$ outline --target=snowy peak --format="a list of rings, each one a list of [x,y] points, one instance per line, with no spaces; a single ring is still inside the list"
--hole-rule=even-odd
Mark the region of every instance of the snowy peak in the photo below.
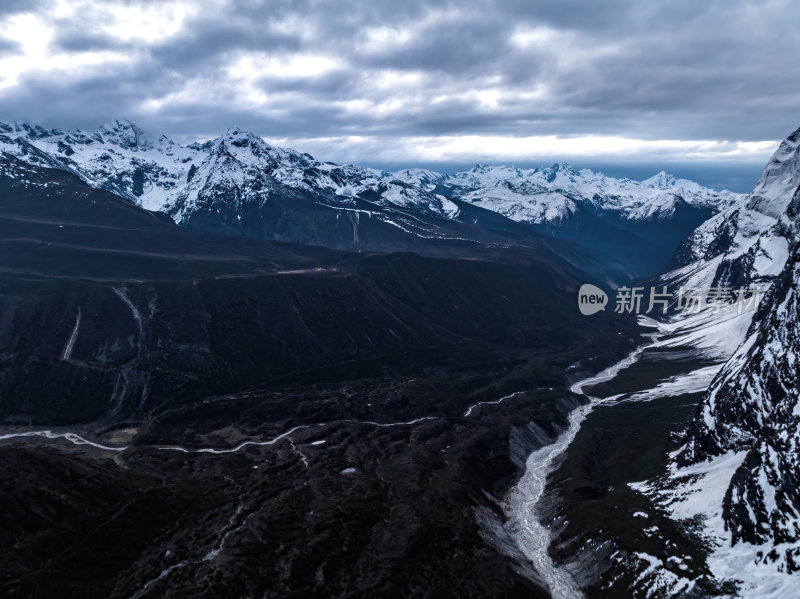
[[[440,173],[425,169],[413,168],[408,169],[404,169],[391,173],[381,172],[381,177],[391,179],[413,185],[424,187],[430,190],[445,182],[446,176]]]
[[[238,127],[229,127],[219,139],[236,147],[250,147],[262,151],[269,151],[273,148],[260,137],[251,132]]]
[[[652,177],[642,181],[642,184],[647,187],[651,187],[661,189],[667,189],[675,186],[676,179],[673,175],[669,174],[662,170]]]
[[[711,260],[719,256],[723,257],[716,280],[722,285],[739,285],[771,280],[781,272],[789,254],[789,250],[800,238],[800,133],[800,129],[790,135],[780,146],[768,163],[754,191],[704,223],[685,242],[679,253],[681,262],[685,264],[698,260]]]
[[[289,149],[272,146],[261,137],[251,132],[238,127],[231,127],[220,137],[209,142],[215,149],[217,153],[224,152],[228,153],[241,163],[244,168],[259,168],[271,173],[276,179],[288,184],[297,186],[303,189],[310,189],[313,185],[304,184],[307,169],[317,168],[320,164],[312,156]]]
[[[642,181],[643,186],[662,190],[689,193],[695,193],[702,192],[704,188],[696,182],[685,179],[677,178],[675,176],[664,171],[660,172],[646,180]]]
[[[574,182],[576,178],[581,176],[579,172],[566,163],[557,163],[549,167],[542,170],[541,173],[547,182],[552,183],[560,178],[565,181]]]
[[[657,189],[669,189],[674,187],[678,187],[677,183],[678,181],[675,177],[675,175],[671,175],[665,171],[660,171],[648,179],[646,179],[641,183],[646,187],[653,187]],[[683,178],[681,182],[685,181]]]
[[[147,150],[153,148],[154,144],[148,135],[141,129],[128,120],[122,119],[117,119],[101,125],[97,132],[98,141],[102,143],[110,143],[129,150]]]
[[[791,201],[795,198],[800,187],[800,127],[783,141],[767,165],[762,176],[748,200],[746,207],[773,218],[778,219],[786,213]]]

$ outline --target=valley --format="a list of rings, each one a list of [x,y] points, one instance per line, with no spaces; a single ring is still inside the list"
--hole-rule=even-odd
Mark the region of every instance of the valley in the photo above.
[[[783,143],[752,196],[717,192],[663,175],[638,183],[556,165],[548,169],[484,168],[446,177],[430,171],[383,172],[321,163],[235,128],[213,141],[185,147],[149,138],[130,123],[118,121],[91,134],[5,125],[0,166],[0,471],[12,483],[0,489],[0,588],[4,595],[23,597],[368,597],[731,597],[760,583],[758,564],[779,563],[779,585],[794,569],[791,474],[796,415],[780,389],[794,389],[793,256],[797,214],[785,190],[797,186],[797,132]],[[612,289],[639,282],[710,293],[719,285],[737,286],[753,305],[748,313],[713,305],[654,319],[612,308],[584,317],[576,307],[578,289],[589,280]],[[719,542],[735,542],[707,527],[717,517],[738,528],[741,556],[757,543],[762,552],[745,580],[719,568]],[[712,476],[722,502],[694,515],[680,507],[703,476]],[[733,376],[775,394],[769,408],[755,401],[758,418],[743,418]],[[703,464],[747,453],[749,458],[734,470],[703,471]],[[759,447],[781,442],[784,459]],[[756,499],[742,508],[743,488]]]
[[[374,594],[403,596],[425,587],[434,595],[457,586],[465,596],[544,596],[535,584],[515,573],[508,559],[480,538],[474,509],[497,510],[491,496],[500,497],[517,473],[510,451],[519,459],[553,435],[577,402],[564,387],[560,372],[594,345],[621,354],[638,341],[633,318],[602,314],[599,328],[587,331],[569,299],[581,281],[580,272],[557,255],[520,247],[508,251],[476,245],[461,260],[412,254],[352,254],[317,247],[196,235],[103,191],[92,190],[73,175],[5,159],[2,203],[13,251],[3,255],[3,427],[0,453],[6,479],[15,481],[3,494],[4,559],[0,587],[9,596],[121,597],[206,596],[221,588],[236,594]]]

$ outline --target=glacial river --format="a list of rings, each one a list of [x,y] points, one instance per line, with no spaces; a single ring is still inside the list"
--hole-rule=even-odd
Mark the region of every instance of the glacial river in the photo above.
[[[509,517],[507,524],[522,551],[545,581],[554,599],[574,599],[583,595],[569,572],[555,565],[548,552],[552,537],[550,530],[540,522],[538,505],[544,493],[548,477],[556,467],[558,459],[571,444],[587,416],[597,405],[615,400],[617,396],[601,399],[587,395],[582,389],[614,379],[619,372],[635,363],[649,343],[639,347],[624,359],[595,375],[574,383],[571,387],[572,392],[586,397],[589,401],[573,410],[568,417],[568,426],[553,443],[534,451],[527,459],[525,472],[517,484],[508,494],[506,500]]]

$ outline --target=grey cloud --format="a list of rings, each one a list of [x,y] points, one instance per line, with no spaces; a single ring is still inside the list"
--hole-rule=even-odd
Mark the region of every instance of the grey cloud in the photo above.
[[[58,30],[51,44],[55,49],[69,53],[100,50],[116,50],[126,48],[131,48],[132,44],[127,44],[116,38],[110,35],[95,31],[69,27]]]
[[[369,92],[370,79],[359,73],[349,69],[336,69],[312,78],[294,75],[286,76],[267,74],[258,79],[258,86],[266,93],[292,93],[302,96],[329,97],[341,97],[358,93],[365,95]]]
[[[49,8],[53,1],[47,0],[4,0],[0,5],[0,18],[10,15],[19,13],[40,11]]]
[[[181,68],[193,66],[217,65],[244,51],[277,51],[288,52],[297,51],[302,48],[301,41],[292,35],[269,30],[265,27],[266,23],[247,21],[237,14],[228,20],[205,16],[188,23],[185,29],[176,36],[153,46],[150,50],[154,59],[171,68]]]
[[[783,0],[757,5],[745,0],[676,0],[587,2],[576,0],[465,0],[458,2],[376,0],[360,3],[316,0],[259,2],[240,0],[218,9],[204,9],[186,20],[179,33],[154,43],[120,41],[101,32],[103,21],[114,17],[113,4],[95,1],[96,11],[82,11],[70,21],[51,21],[56,29],[52,52],[125,50],[131,61],[123,66],[113,62],[67,71],[30,72],[0,98],[0,118],[37,120],[61,126],[90,126],[102,117],[125,116],[153,129],[183,136],[212,135],[235,123],[267,136],[297,138],[374,135],[390,138],[412,135],[453,135],[475,133],[494,135],[616,135],[650,139],[724,139],[757,140],[781,138],[800,123],[796,102],[800,84],[795,24],[800,16],[800,5]],[[263,106],[244,101],[245,90],[226,72],[232,61],[254,53],[279,60],[300,53],[334,58],[336,67],[317,76],[268,71],[253,73],[253,84],[265,99]],[[546,27],[556,33],[552,42],[520,48],[512,43],[512,34],[520,28]],[[365,44],[376,27],[408,32],[377,46]],[[417,76],[417,80],[387,87],[377,84],[386,70]],[[392,106],[381,113],[347,108],[356,101]],[[496,103],[482,101],[476,91],[497,90]],[[48,19],[44,8],[25,3]],[[14,50],[0,42],[0,54]],[[164,101],[156,111],[148,101]]]
[[[19,53],[22,47],[20,43],[14,40],[11,40],[4,37],[0,36],[0,57]]]
[[[484,74],[487,68],[496,64],[507,52],[508,36],[501,23],[496,22],[481,16],[465,16],[426,26],[408,42],[396,47],[390,46],[373,54],[357,55],[360,64],[392,68],[457,73],[462,77],[477,72]]]

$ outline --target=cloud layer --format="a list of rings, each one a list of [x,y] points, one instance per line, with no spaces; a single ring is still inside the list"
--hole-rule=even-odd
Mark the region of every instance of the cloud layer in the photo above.
[[[462,0],[458,2],[384,1],[355,2],[306,0],[178,2],[69,2],[65,0],[5,1],[0,9],[0,120],[27,120],[60,127],[91,127],[108,118],[125,117],[155,132],[166,132],[184,140],[212,137],[233,124],[332,160],[414,162],[567,158],[585,156],[623,160],[697,160],[762,161],[777,141],[799,125],[800,68],[796,24],[800,19],[800,4],[790,1],[696,0],[610,1]]]

